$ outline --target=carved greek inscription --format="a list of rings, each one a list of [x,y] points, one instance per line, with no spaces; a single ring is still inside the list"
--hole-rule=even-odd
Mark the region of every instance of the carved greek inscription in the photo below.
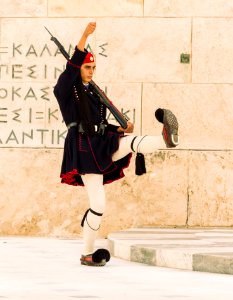
[[[37,144],[42,146],[43,145],[50,144],[55,146],[64,144],[64,140],[67,133],[67,130],[57,130],[51,129],[53,130],[41,128],[35,129],[29,129],[31,128],[23,130],[20,131],[16,129],[12,129],[6,132],[5,133],[4,137],[0,136],[0,143],[1,145],[10,146],[15,146],[20,145],[24,146],[30,143],[34,145],[33,141],[37,141]]]
[[[0,45],[0,147],[50,147],[63,148],[67,131],[58,104],[53,93],[53,89],[61,73],[65,70],[66,64],[65,59],[60,51],[53,43],[37,44],[26,44],[16,41],[6,45]],[[97,54],[107,58],[108,54],[107,50],[108,45],[107,41],[97,45]],[[135,121],[135,109],[118,108],[125,116],[131,120]],[[72,56],[75,49],[73,45],[64,45],[70,57]],[[118,124],[113,116],[108,110],[107,115],[107,120],[112,123]],[[91,47],[88,43],[87,50],[93,52]],[[104,91],[107,93],[107,86]]]

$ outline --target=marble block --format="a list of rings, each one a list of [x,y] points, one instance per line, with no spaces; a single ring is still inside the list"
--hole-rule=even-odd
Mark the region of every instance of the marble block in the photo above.
[[[212,18],[208,19],[202,18],[198,18],[193,20],[192,54],[192,79],[193,83],[233,83],[233,71],[232,67],[233,61],[232,53],[233,49],[233,18]],[[231,4],[233,7],[233,3],[231,0]]]
[[[232,152],[212,151],[205,152],[193,151],[190,153],[189,164],[189,187],[188,218],[188,226],[233,226],[233,190],[232,186],[233,174]]]
[[[99,17],[120,16],[124,17],[141,16],[143,15],[143,0],[125,1],[119,0],[115,1],[101,0],[95,1],[97,0],[65,0],[67,1],[59,0],[48,0],[48,16],[51,17]]]
[[[29,0],[31,1],[23,0],[13,0],[15,1],[9,0],[1,0],[0,12],[1,18],[8,17],[46,17],[47,15],[47,0]]]
[[[97,70],[97,77],[99,81],[118,82],[175,82],[177,83],[190,82],[191,70],[191,64],[180,64],[180,53],[190,53],[191,49],[190,38],[191,40],[191,24],[190,19],[154,18],[134,18],[130,19],[116,18],[112,19],[108,18],[98,19],[96,36],[97,44],[106,44],[104,55],[99,55],[97,63],[102,67]]]
[[[112,255],[116,257],[119,257],[123,259],[128,260],[130,261],[131,257],[131,247],[126,243],[120,243],[118,244],[114,244],[113,252],[111,252]]]
[[[212,253],[194,254],[193,257],[193,270],[196,271],[208,272],[225,274],[229,274],[233,275],[233,252],[228,252],[230,253]]]
[[[62,157],[62,150],[22,149],[7,149],[1,148],[1,175],[0,183],[1,197],[0,202],[1,212],[0,231],[1,235],[25,235],[70,236],[69,231],[73,235],[80,233],[80,223],[84,213],[88,206],[87,198],[84,189],[80,188],[78,192],[74,187],[61,184],[59,176],[60,172],[60,165]]]
[[[142,122],[143,134],[160,134],[162,130],[162,124],[155,120],[154,113],[157,108],[167,108],[174,112],[177,117],[179,124],[180,144],[177,149],[223,149],[221,150],[233,149],[232,128],[233,125],[231,113],[233,109],[233,101],[232,97],[233,91],[233,86],[229,84],[220,85],[208,84],[155,84],[143,83],[143,89],[142,112]]]
[[[165,17],[198,17],[202,16],[203,17],[232,17],[233,5],[233,0],[224,1],[226,0],[184,0],[186,1],[180,0],[144,0],[144,16]]]
[[[165,249],[166,245],[161,249],[157,249],[156,253],[157,259],[157,266],[164,267],[168,267],[181,269],[192,270],[192,254],[186,249],[182,249],[170,248],[166,248]]]
[[[159,151],[154,154],[146,155],[146,162],[147,174],[140,176],[135,176],[134,161],[131,162],[130,168],[126,170],[126,177],[121,180],[106,187],[107,203],[106,218],[111,218],[112,227],[112,231],[133,227],[146,226],[171,226],[175,224],[179,226],[185,225],[187,209],[187,178],[185,175],[187,171],[187,156],[177,151]],[[113,211],[117,212],[119,208],[119,213],[112,214]],[[112,193],[114,189],[114,198]]]
[[[158,250],[151,248],[134,245],[132,246],[131,247],[131,254],[130,261],[132,261],[146,264],[151,265],[157,265],[156,258],[156,251]]]

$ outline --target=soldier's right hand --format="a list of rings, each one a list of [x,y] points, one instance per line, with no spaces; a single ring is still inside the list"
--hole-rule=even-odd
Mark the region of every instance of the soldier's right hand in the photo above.
[[[84,35],[87,37],[95,31],[96,27],[96,22],[90,22],[87,26],[84,32]]]

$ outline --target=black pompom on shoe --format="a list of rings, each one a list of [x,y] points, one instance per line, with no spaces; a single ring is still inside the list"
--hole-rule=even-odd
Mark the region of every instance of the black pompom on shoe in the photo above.
[[[169,110],[160,108],[155,111],[155,116],[156,118],[159,122],[164,124],[162,133],[165,143],[168,148],[176,147],[179,143],[178,128],[178,123],[177,119],[173,113]]]
[[[92,255],[93,261],[97,263],[102,261],[104,259],[107,263],[110,259],[110,254],[108,250],[106,249],[99,249],[95,251]]]
[[[158,108],[155,112],[155,116],[157,120],[161,123],[163,123],[164,113],[164,109],[159,108],[159,110]]]

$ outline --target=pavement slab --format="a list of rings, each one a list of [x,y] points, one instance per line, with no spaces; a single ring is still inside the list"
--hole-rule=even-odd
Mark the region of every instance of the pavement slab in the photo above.
[[[0,237],[0,299],[23,300],[70,300],[75,299],[132,300],[160,300],[169,299],[180,300],[184,299],[195,300],[232,300],[233,277],[225,274],[220,274],[197,272],[152,266],[120,259],[113,256],[108,264],[104,267],[99,268],[80,265],[79,259],[82,251],[82,239],[77,239],[39,238],[21,237]],[[107,247],[108,240],[98,240],[96,247]]]

